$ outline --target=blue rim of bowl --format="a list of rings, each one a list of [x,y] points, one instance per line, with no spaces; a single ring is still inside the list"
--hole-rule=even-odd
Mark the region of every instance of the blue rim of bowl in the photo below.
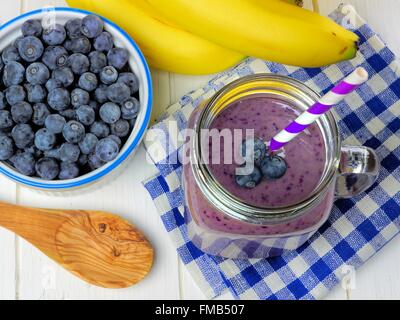
[[[122,153],[113,164],[100,171],[96,174],[83,180],[68,183],[68,182],[58,184],[50,184],[39,182],[30,181],[15,175],[11,172],[5,169],[0,167],[0,173],[1,173],[15,181],[26,185],[32,187],[44,189],[61,189],[74,188],[89,184],[103,177],[119,166],[132,152],[137,147],[143,136],[150,120],[152,105],[153,92],[150,71],[147,63],[143,54],[136,43],[134,41],[126,32],[117,25],[109,20],[99,15],[98,16],[100,17],[108,24],[115,28],[132,46],[136,51],[144,67],[148,85],[148,103],[146,107],[146,114],[142,125],[138,133],[132,142],[123,154]],[[16,17],[0,26],[0,31],[20,20],[28,17],[34,15],[48,11],[69,12],[73,12],[85,14],[95,14],[92,12],[80,9],[65,7],[51,7],[53,8],[39,9],[28,12],[17,17]]]

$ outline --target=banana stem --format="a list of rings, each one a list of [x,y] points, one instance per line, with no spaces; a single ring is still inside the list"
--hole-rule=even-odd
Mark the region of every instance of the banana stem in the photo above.
[[[320,13],[320,10],[318,0],[312,0],[313,8],[314,12],[319,13]]]

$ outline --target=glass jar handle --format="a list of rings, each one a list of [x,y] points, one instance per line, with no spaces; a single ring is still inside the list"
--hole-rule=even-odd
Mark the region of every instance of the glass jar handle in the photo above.
[[[379,174],[380,166],[380,161],[378,155],[371,148],[356,146],[343,146],[341,152],[341,157],[336,184],[336,198],[350,198],[355,196],[368,189],[376,180]]]

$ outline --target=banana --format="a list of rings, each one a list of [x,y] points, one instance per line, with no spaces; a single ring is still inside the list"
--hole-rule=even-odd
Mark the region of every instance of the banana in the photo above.
[[[244,55],[224,48],[207,40],[175,27],[162,21],[162,18],[143,0],[66,0],[70,6],[85,9],[105,17],[115,22],[132,36],[132,37],[138,44],[152,67],[176,73],[189,74],[207,74],[219,72],[236,64],[246,57]]]
[[[296,6],[280,1],[246,0],[201,0],[197,1],[189,0],[146,0],[157,11],[174,24],[190,32],[230,49],[247,55],[285,64],[306,67],[318,67],[353,58],[357,51],[358,36],[336,24],[332,20]]]

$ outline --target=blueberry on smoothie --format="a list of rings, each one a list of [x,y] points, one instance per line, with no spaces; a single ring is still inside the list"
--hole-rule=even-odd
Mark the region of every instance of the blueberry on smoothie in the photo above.
[[[254,188],[261,182],[262,178],[262,174],[260,170],[255,165],[253,169],[253,170],[250,174],[244,175],[236,174],[235,176],[235,180],[238,186],[249,189],[253,189]]]
[[[281,157],[274,155],[276,156],[268,156],[264,159],[262,160],[261,165],[261,170],[265,178],[269,180],[273,180],[281,178],[286,172],[287,170],[287,164],[285,160]]]
[[[253,139],[247,139],[242,142],[241,151],[241,155],[243,158],[243,160],[249,163],[254,163],[258,165],[261,163],[261,162],[265,157],[267,153],[267,148],[263,140],[259,138],[255,138]]]

